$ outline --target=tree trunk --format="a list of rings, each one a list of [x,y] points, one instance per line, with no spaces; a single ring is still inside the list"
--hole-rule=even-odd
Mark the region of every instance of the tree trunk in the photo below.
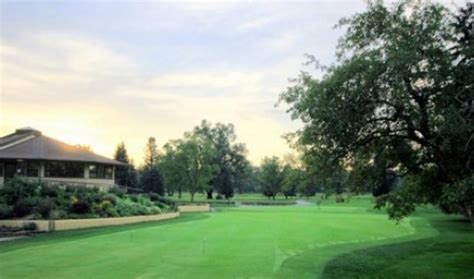
[[[474,229],[474,215],[473,208],[474,206],[469,205],[465,205],[466,218],[467,216],[471,223]]]
[[[195,201],[194,200],[194,197],[195,193],[193,192],[191,192],[191,202]]]
[[[180,188],[178,191],[178,198],[181,199],[182,197],[182,192]]]
[[[207,191],[207,199],[208,199],[212,200],[213,198],[213,190],[211,189]]]

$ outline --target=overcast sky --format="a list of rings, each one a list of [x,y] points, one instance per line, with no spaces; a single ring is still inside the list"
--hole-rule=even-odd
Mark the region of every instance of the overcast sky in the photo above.
[[[45,134],[73,144],[90,144],[93,151],[111,157],[118,142],[123,140],[136,163],[141,163],[145,143],[150,136],[156,137],[160,146],[170,139],[177,138],[204,119],[214,122],[234,123],[239,141],[247,145],[249,158],[257,165],[264,156],[281,156],[290,151],[282,135],[298,128],[298,122],[292,122],[284,107],[275,107],[279,94],[289,85],[288,78],[297,76],[305,60],[304,53],[310,53],[326,65],[334,61],[334,48],[342,30],[333,29],[339,18],[365,10],[365,1],[326,1],[306,2],[218,3],[167,3],[131,1],[1,1],[1,54],[0,135],[4,135],[19,127],[30,126],[39,129]]]

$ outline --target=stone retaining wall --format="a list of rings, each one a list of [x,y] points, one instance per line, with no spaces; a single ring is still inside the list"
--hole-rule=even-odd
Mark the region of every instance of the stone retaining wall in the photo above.
[[[0,220],[0,226],[13,227],[23,227],[31,222],[37,225],[37,231],[43,232],[69,230],[108,226],[130,224],[151,221],[157,221],[175,218],[179,217],[180,212],[208,212],[210,208],[208,203],[203,205],[188,205],[178,206],[178,212],[167,213],[155,215],[148,215],[124,217],[108,218],[71,219],[51,220]]]
[[[0,220],[0,226],[11,227],[17,227],[21,228],[27,225],[28,224],[32,223],[36,224],[37,230],[38,231],[50,231],[50,222],[52,221],[46,220]]]
[[[201,205],[184,205],[178,206],[178,208],[179,212],[184,212],[182,213],[189,212],[208,212],[210,211],[210,207],[209,204],[205,204]]]
[[[88,228],[97,227],[130,224],[151,221],[157,221],[176,218],[179,217],[179,212],[173,212],[171,213],[167,213],[155,215],[148,215],[124,217],[108,218],[73,219],[51,220],[0,220],[0,226],[15,227],[22,227],[29,223],[35,223],[37,227],[37,231],[57,231]]]

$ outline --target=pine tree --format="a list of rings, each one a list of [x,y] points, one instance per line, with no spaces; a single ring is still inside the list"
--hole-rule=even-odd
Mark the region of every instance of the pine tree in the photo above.
[[[130,186],[129,175],[129,164],[130,164],[126,148],[124,142],[122,142],[117,145],[116,151],[115,149],[114,159],[120,162],[127,164],[127,166],[117,166],[115,169],[115,182],[117,185],[124,186]]]
[[[140,187],[146,192],[153,192],[158,194],[162,196],[164,195],[164,186],[162,176],[158,168],[158,157],[159,155],[157,147],[156,140],[154,137],[150,137],[145,148],[145,153],[144,166],[141,174],[140,181]]]
[[[145,167],[151,167],[156,165],[158,160],[158,155],[159,155],[157,147],[156,140],[154,137],[150,137],[145,148],[145,156],[144,163]]]

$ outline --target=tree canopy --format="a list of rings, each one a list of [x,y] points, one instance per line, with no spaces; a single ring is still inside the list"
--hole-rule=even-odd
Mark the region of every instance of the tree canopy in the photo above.
[[[117,145],[116,151],[115,149],[114,159],[128,165],[124,166],[117,166],[115,169],[115,182],[117,185],[131,187],[133,188],[137,186],[138,182],[137,181],[137,176],[135,168],[132,161],[129,157],[124,142],[122,142]]]
[[[159,155],[155,137],[150,137],[146,145],[145,152],[145,157],[143,169],[142,168],[140,179],[140,186],[144,191],[149,192],[153,192],[163,196],[165,191],[164,188],[162,175],[158,167],[158,163]]]
[[[259,181],[261,185],[261,190],[264,195],[268,197],[275,199],[276,195],[280,192],[284,181],[284,175],[283,168],[278,157],[267,157],[262,160],[258,176]]]
[[[240,143],[236,143],[237,136],[233,124],[228,124],[216,123],[215,125],[205,120],[203,120],[200,125],[195,127],[193,133],[201,135],[207,138],[212,143],[214,151],[211,161],[217,169],[216,176],[212,179],[210,187],[207,189],[208,199],[212,199],[212,193],[215,190],[226,198],[232,197],[236,188],[241,187],[241,183],[243,183],[245,173],[249,164],[248,160],[246,158],[246,148],[244,144]]]
[[[379,175],[384,176],[390,171],[409,177],[400,189],[381,196],[379,206],[388,206],[391,218],[401,218],[412,212],[417,204],[430,203],[446,207],[464,213],[474,222],[472,212],[474,196],[461,203],[456,198],[444,199],[450,193],[456,194],[459,185],[467,185],[466,181],[472,181],[474,162],[474,125],[474,86],[473,3],[468,3],[466,7],[453,14],[442,5],[423,2],[402,1],[389,8],[377,0],[369,4],[367,11],[341,20],[339,26],[347,29],[337,48],[338,62],[324,69],[322,78],[316,78],[305,72],[281,95],[281,99],[290,105],[291,117],[303,120],[304,126],[297,134],[298,143],[305,151],[305,156],[314,161],[324,162],[321,168],[339,165],[349,169],[358,162],[365,159],[365,166],[375,166],[380,170]],[[359,166],[351,170],[363,169]]]

